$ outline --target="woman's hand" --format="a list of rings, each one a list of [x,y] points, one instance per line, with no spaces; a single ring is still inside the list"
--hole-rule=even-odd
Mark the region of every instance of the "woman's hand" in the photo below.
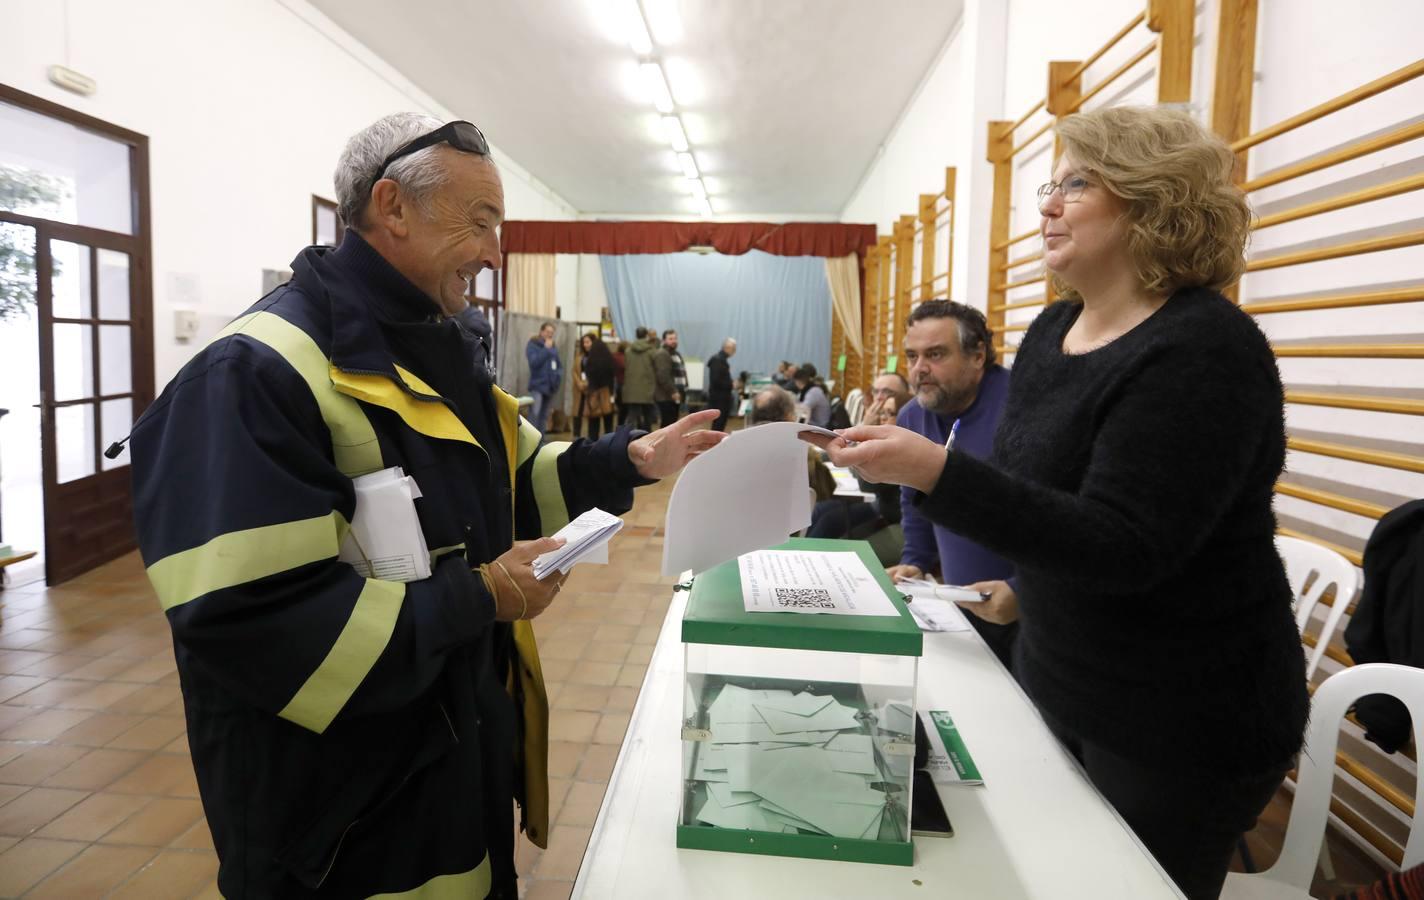
[[[1019,618],[1018,606],[1015,591],[1006,581],[987,581],[965,586],[968,590],[990,594],[989,600],[979,602],[959,602],[958,606],[985,621],[1002,625],[1010,624]]]
[[[910,430],[891,425],[879,426],[859,426],[839,431],[840,438],[832,439],[820,434],[805,432],[800,435],[801,439],[825,449],[835,465],[853,468],[868,482],[906,485],[924,493],[931,492],[943,470],[947,451],[941,445]]]
[[[886,570],[887,575],[891,578],[892,582],[897,583],[904,580],[918,579],[923,577],[923,572],[919,567],[907,564],[902,564],[889,567]]]

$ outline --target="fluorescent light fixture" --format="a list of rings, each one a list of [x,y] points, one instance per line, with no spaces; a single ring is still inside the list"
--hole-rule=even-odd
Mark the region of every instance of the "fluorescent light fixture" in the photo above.
[[[713,210],[709,200],[705,195],[699,199],[699,205],[700,211],[703,216],[709,217],[713,215]]]
[[[661,121],[665,137],[675,152],[688,152],[688,143],[684,129],[679,117],[672,115],[663,117]]]
[[[685,177],[690,180],[700,178],[695,160],[690,152],[678,152],[676,156],[678,163],[682,170]]]
[[[699,179],[686,181],[687,188],[693,197],[697,198],[699,201],[707,197],[707,192],[704,183]]]
[[[647,62],[640,65],[640,70],[645,91],[648,98],[652,101],[659,112],[666,114],[672,113],[674,108],[672,98],[661,65],[655,62]]]
[[[626,38],[631,49],[637,56],[646,56],[651,54],[653,45],[647,24],[637,0],[621,0]]]

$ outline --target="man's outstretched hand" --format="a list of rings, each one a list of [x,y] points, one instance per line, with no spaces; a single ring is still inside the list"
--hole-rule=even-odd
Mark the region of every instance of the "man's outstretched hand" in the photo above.
[[[719,410],[709,409],[691,414],[668,426],[643,436],[628,444],[628,455],[641,477],[652,480],[660,479],[676,473],[692,459],[714,446],[727,436],[724,432],[698,429],[715,421],[719,414]]]

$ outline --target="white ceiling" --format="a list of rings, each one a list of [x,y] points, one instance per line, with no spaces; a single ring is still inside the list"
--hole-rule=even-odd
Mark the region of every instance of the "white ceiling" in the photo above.
[[[641,0],[655,43],[718,217],[762,213],[834,216],[841,210],[962,14],[962,0],[899,0],[881,5],[853,0]],[[651,101],[641,91],[636,58],[617,23],[615,0],[312,0],[315,6],[447,108],[479,125],[494,144],[584,213],[679,214],[695,211]]]

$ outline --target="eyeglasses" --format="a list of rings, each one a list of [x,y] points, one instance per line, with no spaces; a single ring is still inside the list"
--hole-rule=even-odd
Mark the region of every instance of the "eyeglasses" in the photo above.
[[[397,160],[426,148],[442,143],[446,143],[458,150],[483,156],[488,156],[490,152],[488,144],[484,136],[477,126],[467,121],[460,120],[448,123],[437,129],[414,139],[405,144],[386,157],[373,180],[373,184],[383,178],[387,169]]]
[[[1071,203],[1080,200],[1085,189],[1089,186],[1089,182],[1081,176],[1073,175],[1063,182],[1057,182],[1051,181],[1040,186],[1037,190],[1038,204],[1041,209],[1055,192],[1061,192],[1064,203]]]

